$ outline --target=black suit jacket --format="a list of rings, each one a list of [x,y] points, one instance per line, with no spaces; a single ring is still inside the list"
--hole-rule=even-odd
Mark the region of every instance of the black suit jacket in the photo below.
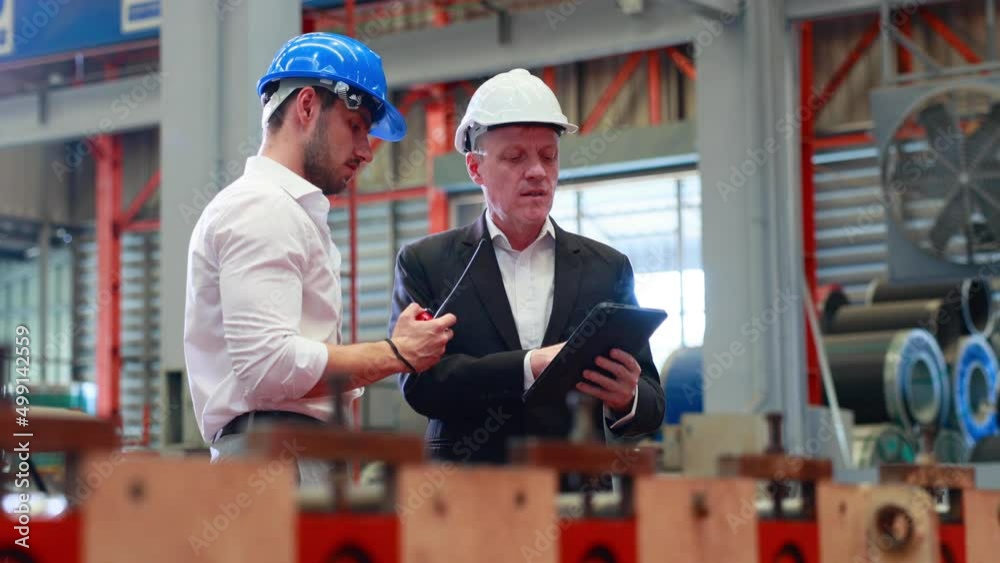
[[[505,462],[507,439],[525,436],[566,437],[570,433],[573,418],[568,405],[552,405],[544,411],[526,412],[521,399],[524,391],[523,362],[527,351],[522,349],[483,213],[476,222],[465,227],[430,236],[403,247],[397,257],[390,324],[390,335],[401,311],[413,301],[435,311],[458,281],[479,240],[487,239],[477,261],[447,307],[457,318],[453,337],[442,360],[427,372],[400,374],[403,397],[414,410],[430,419],[425,441],[432,458],[462,462]],[[636,305],[632,268],[626,256],[604,244],[565,231],[555,225],[555,265],[553,307],[542,346],[565,342],[595,304],[605,301]],[[664,418],[664,398],[659,378],[647,345],[637,358],[642,369],[635,418],[610,433],[618,437],[637,437],[658,430]]]

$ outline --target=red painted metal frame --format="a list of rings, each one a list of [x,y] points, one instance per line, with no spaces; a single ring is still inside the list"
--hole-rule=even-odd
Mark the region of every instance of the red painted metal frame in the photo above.
[[[925,7],[919,7],[918,12],[931,29],[935,32],[958,52],[962,55],[966,62],[974,64],[983,62],[983,59],[956,34],[949,28],[947,24]]]
[[[554,91],[556,90],[556,71],[555,67],[549,66],[543,69],[543,80],[550,89]]]
[[[97,403],[97,415],[120,425],[120,374],[122,362],[120,344],[121,233],[119,220],[122,202],[122,147],[120,137],[103,135],[93,138],[96,181],[97,286],[98,300],[95,365],[98,392]]]
[[[589,563],[593,561],[605,561],[607,559],[587,558],[594,548],[603,548],[611,553],[615,562],[633,562],[637,560],[637,531],[635,518],[621,520],[597,519],[563,520],[560,524],[560,563]]]
[[[662,103],[661,96],[661,61],[659,51],[654,50],[647,52],[647,94],[649,106],[649,126],[656,126],[660,125],[662,120],[661,107]]]
[[[869,146],[875,142],[873,135],[868,132],[861,132],[857,133],[850,133],[820,137],[815,137],[812,144],[814,150],[844,148],[855,146]]]
[[[809,89],[802,88],[803,97],[801,99],[810,101],[808,107],[812,109],[812,119],[804,120],[814,122],[817,115],[822,111],[856,65],[874,43],[880,34],[879,18],[875,18],[841,64],[838,67],[822,90],[817,96],[812,90],[813,86],[810,82]],[[808,62],[810,69],[814,66],[811,56]],[[802,64],[806,64],[804,58]]]
[[[897,67],[900,74],[907,74],[913,72],[913,54],[902,45],[897,45]],[[912,39],[913,37],[913,18],[909,17],[904,17],[902,21],[898,27],[901,33],[906,37]]]
[[[38,563],[79,563],[83,560],[82,529],[81,515],[73,508],[54,518],[44,517],[37,515],[31,517],[29,546],[27,550],[13,543],[22,537],[15,529],[18,524],[11,514],[3,513],[0,518],[3,524],[0,528],[0,550],[12,550],[24,556],[29,556],[31,561]],[[3,558],[4,562],[14,559]]]
[[[121,216],[121,223],[127,228],[141,209],[154,193],[159,189],[161,181],[161,174],[158,169],[150,178],[140,192],[131,203],[128,208]]]
[[[360,514],[299,512],[298,521],[298,530],[297,539],[298,553],[295,560],[299,563],[326,563],[334,561],[369,561],[373,563],[393,562],[400,560],[399,522],[395,514],[382,515],[378,514],[368,515]],[[351,558],[349,553],[344,553],[342,559],[333,556],[345,548],[355,548],[368,559]]]
[[[965,525],[960,523],[939,523],[939,541],[941,553],[941,563],[967,563],[966,540],[966,532]],[[950,560],[943,558],[946,552],[952,557]]]
[[[813,150],[812,142],[815,119],[813,112],[803,112],[805,118],[801,123],[800,140],[802,192],[802,223],[804,268],[808,288],[814,295],[817,287],[816,239],[814,189]],[[814,79],[813,38],[813,22],[803,22],[800,28],[800,100],[811,100]],[[807,394],[809,405],[822,405],[822,392],[820,377],[819,359],[816,344],[818,336],[813,333],[807,321],[806,326],[807,360]]]
[[[159,219],[150,219],[144,220],[134,221],[125,226],[122,230],[125,232],[136,233],[146,233],[159,231],[161,224]]]
[[[772,520],[765,520],[758,521],[758,537],[759,561],[768,563],[775,562],[779,563],[797,561],[794,557],[785,550],[793,547],[801,557],[801,563],[820,563],[819,529],[816,521]]]
[[[671,59],[680,71],[690,80],[696,80],[697,76],[697,72],[692,61],[682,52],[676,47],[668,47],[666,50]]]
[[[643,52],[637,52],[629,55],[626,61],[616,74],[609,85],[605,90],[595,106],[587,116],[583,124],[580,129],[580,134],[585,135],[593,131],[605,114],[625,84],[632,76],[641,61],[643,56]]]
[[[813,158],[817,143],[815,136],[815,126],[818,116],[855,66],[879,35],[879,21],[877,17],[867,29],[843,62],[837,68],[828,82],[818,95],[814,91],[814,42],[812,22],[803,22],[800,26],[800,104],[804,104],[803,116],[800,133],[800,165],[802,185],[802,226],[804,270],[809,291],[815,296],[817,287],[817,278],[814,169]],[[809,404],[822,405],[822,391],[818,353],[816,349],[817,335],[813,334],[807,322],[806,327],[807,359],[807,393]]]

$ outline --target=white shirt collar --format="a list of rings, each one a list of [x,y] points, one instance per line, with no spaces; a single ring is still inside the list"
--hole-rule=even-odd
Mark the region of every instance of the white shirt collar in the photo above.
[[[488,209],[486,212],[486,222],[488,232],[492,241],[496,242],[498,238],[502,241],[505,249],[513,249],[508,238],[493,221],[491,213]],[[554,227],[548,215],[542,228],[535,240],[531,243],[533,244],[548,235],[553,241],[555,238],[555,232]]]
[[[315,193],[322,195],[322,191],[317,187],[280,163],[268,157],[259,155],[248,157],[244,174],[253,174],[267,176],[279,185],[295,199],[300,200],[307,195]]]
[[[317,223],[325,223],[330,207],[330,201],[320,189],[277,161],[265,156],[256,155],[248,158],[245,166],[244,175],[261,176],[280,187],[285,191],[303,207]]]

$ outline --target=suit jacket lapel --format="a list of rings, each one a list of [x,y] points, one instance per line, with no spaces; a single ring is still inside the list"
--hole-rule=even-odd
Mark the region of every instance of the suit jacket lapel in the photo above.
[[[471,227],[464,244],[470,247],[465,256],[470,256],[473,249],[483,237],[488,241],[481,250],[481,254],[468,273],[490,320],[497,330],[509,350],[520,350],[521,346],[519,337],[498,264],[494,248],[486,227],[484,213]]]
[[[577,298],[582,268],[581,260],[578,254],[580,250],[571,236],[552,221],[556,234],[554,288],[552,310],[543,341],[543,347],[559,343],[568,322]]]

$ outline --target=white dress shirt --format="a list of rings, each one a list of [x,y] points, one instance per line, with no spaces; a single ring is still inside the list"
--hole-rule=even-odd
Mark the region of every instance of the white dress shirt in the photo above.
[[[493,243],[506,294],[509,302],[522,348],[530,351],[525,357],[523,367],[525,390],[534,383],[530,362],[533,351],[542,345],[553,306],[555,263],[555,231],[551,221],[547,218],[537,238],[522,251],[514,251],[507,237],[496,225],[487,210],[486,217],[487,229]],[[625,424],[635,416],[638,398],[637,385],[631,411],[610,425],[612,429]],[[614,416],[605,405],[604,416],[614,421]]]
[[[248,158],[243,176],[217,194],[201,214],[190,240],[187,271],[184,344],[187,374],[197,422],[203,438],[210,443],[221,428],[237,415],[254,410],[276,410],[296,412],[327,420],[333,412],[330,398],[301,399],[319,382],[327,364],[327,343],[341,343],[341,314],[340,255],[332,241],[327,221],[330,203],[322,191],[276,161],[258,155]],[[363,394],[358,388],[344,395],[347,403]]]

